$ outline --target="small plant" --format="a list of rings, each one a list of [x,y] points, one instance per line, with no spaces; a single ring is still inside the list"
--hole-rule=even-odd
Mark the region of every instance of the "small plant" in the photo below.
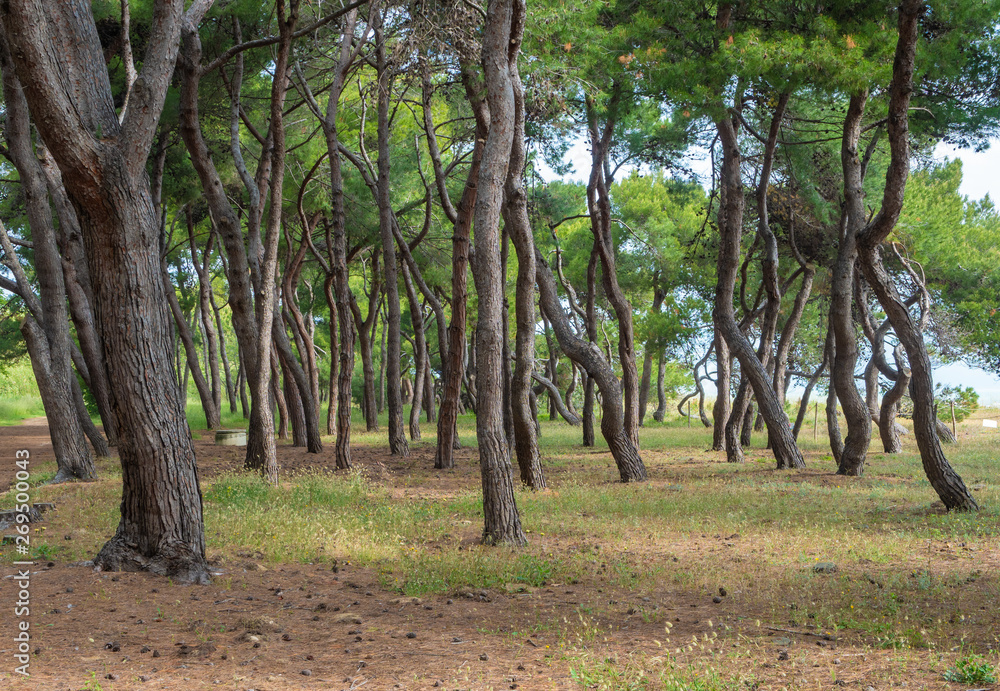
[[[994,666],[986,661],[982,655],[972,655],[959,659],[954,666],[943,673],[943,678],[948,681],[970,684],[975,683],[993,684],[997,682]]]

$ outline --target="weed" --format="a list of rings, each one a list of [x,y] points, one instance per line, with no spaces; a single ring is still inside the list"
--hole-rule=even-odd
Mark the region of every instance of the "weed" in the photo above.
[[[997,682],[994,666],[986,661],[982,655],[971,654],[956,661],[955,666],[945,671],[942,678],[949,681],[967,684],[980,683],[992,684]]]

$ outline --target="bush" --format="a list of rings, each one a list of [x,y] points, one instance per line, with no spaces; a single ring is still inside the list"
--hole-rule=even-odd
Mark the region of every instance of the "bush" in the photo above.
[[[954,403],[955,418],[959,423],[978,408],[979,394],[971,387],[952,386],[941,387],[936,385],[936,399],[939,405],[939,415],[943,420],[950,412],[950,403]]]

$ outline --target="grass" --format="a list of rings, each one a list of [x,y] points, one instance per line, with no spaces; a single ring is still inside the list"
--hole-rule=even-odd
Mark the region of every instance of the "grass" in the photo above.
[[[865,478],[836,477],[823,438],[801,440],[810,470],[800,473],[777,471],[758,434],[744,464],[729,466],[708,450],[711,431],[679,420],[648,424],[642,431],[642,452],[653,479],[649,483],[622,485],[608,456],[579,446],[580,429],[543,421],[541,446],[550,492],[518,491],[516,497],[530,545],[521,550],[477,546],[482,520],[482,501],[474,467],[459,469],[466,480],[449,482],[445,491],[434,491],[436,471],[419,467],[389,483],[367,480],[361,473],[307,472],[283,475],[275,488],[244,472],[229,472],[202,481],[208,553],[238,560],[240,553],[260,551],[268,563],[340,563],[372,568],[383,587],[411,596],[484,589],[507,592],[579,582],[626,597],[647,623],[666,623],[664,610],[641,603],[641,596],[658,593],[712,594],[724,585],[729,602],[747,614],[732,626],[754,631],[753,622],[851,635],[882,655],[950,654],[960,640],[965,655],[946,674],[992,674],[992,664],[974,656],[1000,647],[989,613],[979,608],[1000,598],[1000,578],[982,562],[1000,547],[1000,483],[996,480],[995,431],[981,428],[981,419],[996,413],[984,410],[960,426],[960,444],[946,448],[951,461],[984,508],[975,514],[944,513],[926,479],[910,435],[905,453],[893,456],[871,451]],[[754,689],[753,680],[731,675],[734,662],[723,660],[702,665],[683,648],[661,656],[605,657],[592,651],[587,641],[568,638],[563,649],[579,685],[589,688]],[[74,527],[74,541],[53,540],[43,557],[75,560],[91,557],[117,526],[120,474],[114,462],[104,462],[98,483],[36,487],[34,500],[57,502],[61,520]],[[380,433],[355,432],[354,444],[385,446],[385,422]],[[460,419],[460,435],[467,444],[474,438],[473,418]],[[814,574],[812,564],[833,561],[840,568],[833,574]],[[433,446],[435,426],[424,424],[424,439],[413,448]],[[589,615],[607,621],[617,609],[597,605]]]

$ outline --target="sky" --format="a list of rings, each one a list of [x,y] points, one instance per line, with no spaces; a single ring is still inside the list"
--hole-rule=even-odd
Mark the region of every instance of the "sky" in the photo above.
[[[963,179],[960,192],[971,199],[980,199],[987,195],[995,202],[1000,203],[1000,140],[996,140],[987,151],[980,152],[958,149],[941,143],[935,151],[935,157],[940,160],[959,158],[963,161]],[[1000,379],[995,374],[957,362],[934,368],[934,382],[943,386],[972,386],[980,396],[980,404],[1000,408]],[[563,179],[579,182],[586,182],[590,163],[589,145],[581,137],[567,151],[566,160],[572,163],[574,171]],[[541,161],[538,169],[544,179],[549,180],[558,177]],[[696,173],[707,178],[708,165],[707,158],[702,167],[695,162],[690,162]],[[790,390],[789,397],[794,398],[802,392],[802,387],[793,386]],[[621,171],[617,177],[621,177],[628,173]],[[710,381],[705,384],[714,389]]]

